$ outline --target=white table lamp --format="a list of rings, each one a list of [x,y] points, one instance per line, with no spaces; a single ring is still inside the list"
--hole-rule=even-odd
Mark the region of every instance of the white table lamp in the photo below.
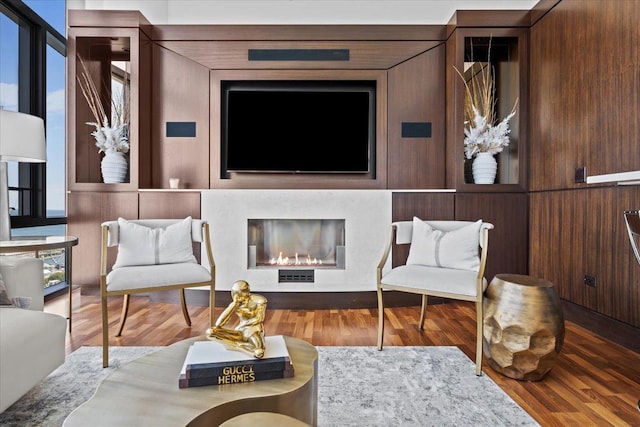
[[[46,148],[44,122],[40,117],[8,110],[0,109],[0,240],[11,240],[11,229],[9,211],[8,170],[7,161],[30,162],[46,162]]]

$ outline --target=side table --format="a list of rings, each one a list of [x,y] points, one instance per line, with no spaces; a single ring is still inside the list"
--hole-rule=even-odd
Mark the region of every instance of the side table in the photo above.
[[[5,253],[35,252],[35,257],[39,257],[39,251],[63,248],[68,255],[67,257],[66,274],[65,278],[68,285],[68,295],[69,299],[68,304],[68,331],[71,332],[72,328],[72,247],[78,245],[78,237],[72,236],[54,236],[38,237],[30,236],[28,237],[15,237],[11,240],[4,240],[0,241],[0,254]]]
[[[551,369],[562,347],[565,333],[564,318],[560,301],[553,284],[546,280],[525,275],[509,274],[498,274],[492,280],[486,290],[483,302],[484,351],[488,364],[495,370],[509,377],[520,380],[533,381],[541,380]]]

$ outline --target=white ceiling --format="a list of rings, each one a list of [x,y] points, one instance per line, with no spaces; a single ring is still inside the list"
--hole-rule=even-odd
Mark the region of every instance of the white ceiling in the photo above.
[[[71,9],[93,9],[138,10],[153,24],[159,25],[166,24],[362,24],[402,24],[431,25],[446,24],[456,10],[505,9],[531,9],[539,0],[67,0],[67,7]]]

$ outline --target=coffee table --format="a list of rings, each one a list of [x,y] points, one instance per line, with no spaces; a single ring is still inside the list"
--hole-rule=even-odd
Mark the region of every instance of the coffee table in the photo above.
[[[64,427],[97,425],[138,426],[146,425],[161,426],[214,426],[242,414],[256,412],[272,412],[286,415],[313,426],[317,426],[317,369],[318,353],[314,346],[302,340],[284,336],[294,367],[295,373],[294,377],[228,385],[178,388],[178,379],[188,348],[194,341],[207,339],[202,336],[181,341],[122,366],[107,377],[98,388],[93,397],[71,413],[64,422]]]

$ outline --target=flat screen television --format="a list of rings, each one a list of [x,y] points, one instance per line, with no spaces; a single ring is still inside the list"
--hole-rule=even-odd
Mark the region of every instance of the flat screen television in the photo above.
[[[373,174],[375,170],[376,92],[376,81],[223,81],[221,88],[221,174],[224,179],[231,173],[306,173]]]

